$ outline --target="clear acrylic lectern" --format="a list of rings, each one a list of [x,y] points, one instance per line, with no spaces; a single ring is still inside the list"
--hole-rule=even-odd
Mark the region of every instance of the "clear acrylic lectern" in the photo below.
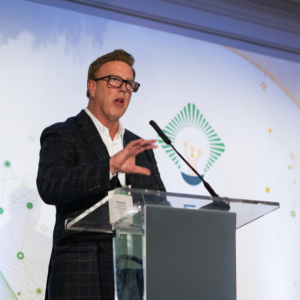
[[[85,212],[73,220],[67,219],[64,227],[69,231],[90,231],[109,234],[113,235],[114,266],[115,276],[115,299],[122,300],[136,300],[145,299],[149,300],[216,299],[236,299],[236,267],[235,244],[235,230],[263,216],[279,207],[279,203],[189,195],[137,189],[120,188],[110,192],[107,196]],[[97,220],[95,211],[108,201],[109,205],[111,224],[101,225]]]

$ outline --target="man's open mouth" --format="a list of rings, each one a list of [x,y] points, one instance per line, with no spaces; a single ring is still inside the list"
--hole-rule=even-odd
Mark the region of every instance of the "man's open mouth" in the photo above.
[[[116,99],[115,102],[117,102],[119,104],[123,104],[124,100],[125,99]]]

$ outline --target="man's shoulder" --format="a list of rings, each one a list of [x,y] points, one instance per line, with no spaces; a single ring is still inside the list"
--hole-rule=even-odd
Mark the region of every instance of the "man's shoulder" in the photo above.
[[[43,133],[57,132],[66,133],[66,134],[70,131],[76,130],[76,127],[78,127],[76,123],[76,117],[71,117],[66,120],[67,121],[55,123],[49,126],[44,129]]]
[[[62,122],[58,122],[53,124],[46,128],[46,129],[53,130],[63,130],[61,131],[68,130],[70,128],[75,127],[73,126],[78,126],[76,120],[77,117],[75,116],[67,119],[66,121]]]
[[[78,122],[78,118],[82,117],[82,115],[87,113],[85,113],[83,109],[77,116],[69,117],[66,121],[62,122],[55,123],[45,128],[42,133],[41,138],[41,139],[49,134],[53,134],[57,133],[64,136],[69,137],[74,136],[74,133],[78,132],[79,127]]]

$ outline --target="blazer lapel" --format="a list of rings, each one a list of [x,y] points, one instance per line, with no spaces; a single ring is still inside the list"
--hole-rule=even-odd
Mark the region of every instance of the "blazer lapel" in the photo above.
[[[82,133],[98,158],[102,159],[109,156],[107,149],[95,125],[91,118],[90,118],[84,110],[82,110],[77,116],[77,123],[79,126],[79,128]]]
[[[132,188],[140,188],[145,189],[149,188],[149,181],[151,176],[143,176],[140,174],[133,174],[129,173],[131,174],[126,174],[127,177],[129,182],[132,186]],[[152,165],[150,164],[146,154],[144,152],[139,154],[136,157],[136,165],[148,168],[152,174]],[[124,135],[123,139],[123,143],[124,147],[130,142],[136,139],[136,138],[129,133],[126,129]]]
[[[131,134],[130,133],[130,132],[125,129],[125,131],[123,139],[123,144],[124,148],[125,148],[127,144],[134,140],[136,140],[136,138]],[[139,164],[139,165],[143,164],[144,161],[145,163],[145,158],[147,162],[148,161],[145,155],[145,153],[142,153],[136,156],[136,162],[140,163]]]
[[[77,124],[79,125],[79,129],[82,133],[93,150],[96,155],[99,159],[103,159],[105,157],[109,157],[109,154],[105,145],[97,129],[92,120],[86,113],[83,109],[77,116]],[[126,174],[128,180],[132,185],[133,188],[145,188],[143,189],[149,188],[149,178],[140,174]],[[145,153],[141,153],[136,156],[136,164],[140,166],[145,167],[149,169],[151,173],[153,172],[151,163],[149,161]],[[126,130],[125,131],[123,139],[123,144],[125,148],[127,144],[136,139],[132,134]]]

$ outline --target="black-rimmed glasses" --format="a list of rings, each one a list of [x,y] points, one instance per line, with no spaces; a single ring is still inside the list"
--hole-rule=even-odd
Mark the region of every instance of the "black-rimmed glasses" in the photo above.
[[[111,75],[109,75],[107,76],[95,79],[92,80],[97,81],[107,78],[108,78],[108,84],[113,87],[120,88],[122,85],[124,81],[126,86],[126,87],[129,92],[137,92],[139,88],[140,84],[134,81],[129,80],[125,80],[117,76]]]

